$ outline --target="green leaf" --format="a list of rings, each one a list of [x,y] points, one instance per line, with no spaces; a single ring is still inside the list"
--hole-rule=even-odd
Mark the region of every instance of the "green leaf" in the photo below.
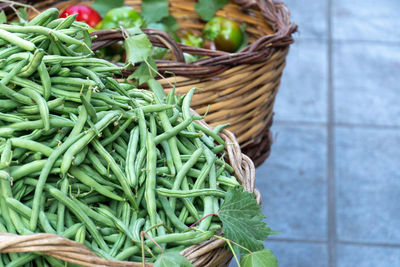
[[[138,34],[129,37],[125,39],[124,44],[126,51],[126,62],[130,65],[135,65],[135,63],[142,62],[147,59],[150,55],[153,47],[151,42],[149,40],[145,34]]]
[[[227,4],[227,0],[199,0],[199,2],[195,5],[195,9],[202,19],[207,21],[213,18],[216,12]]]
[[[169,16],[163,18],[160,22],[167,26],[168,27],[170,31],[175,31],[179,29],[179,24],[178,26],[177,21],[173,16],[169,15]]]
[[[7,22],[7,18],[5,14],[4,10],[0,12],[0,24],[3,24]]]
[[[21,7],[22,8],[18,8],[18,11],[21,18],[26,21],[28,17],[28,15],[26,9]]]
[[[160,21],[160,20],[169,15],[169,13],[168,0],[143,0],[142,3],[142,12],[141,14],[144,19],[147,23],[156,22]]]
[[[241,260],[240,265],[243,267],[278,267],[278,262],[276,258],[273,254],[271,250],[267,249],[263,249],[263,250],[258,251],[251,254],[246,254],[241,257]]]
[[[153,59],[150,57],[147,65],[146,62],[142,62],[139,67],[135,70],[136,71],[127,78],[129,79],[135,79],[138,81],[139,85],[141,85],[151,79],[155,77],[156,73],[157,67]],[[149,66],[150,64],[151,68]]]
[[[218,213],[223,225],[223,232],[225,237],[252,251],[257,251],[264,248],[263,243],[265,238],[274,233],[268,228],[263,220],[265,218],[262,214],[260,205],[258,205],[254,194],[244,191],[242,187],[237,189],[230,189],[227,193],[225,200]]]
[[[91,7],[97,11],[102,17],[104,17],[106,13],[110,10],[114,8],[123,6],[124,0],[95,0],[93,4],[91,4]]]
[[[180,252],[167,252],[162,255],[159,256],[154,264],[154,267],[193,267],[193,265],[183,256],[178,253]]]

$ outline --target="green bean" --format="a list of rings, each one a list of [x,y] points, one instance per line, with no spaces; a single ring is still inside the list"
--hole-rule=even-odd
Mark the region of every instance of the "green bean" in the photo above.
[[[211,130],[197,123],[195,123],[193,124],[196,129],[201,131],[205,133],[213,138],[222,145],[225,145],[225,141],[217,134],[215,133]]]
[[[9,128],[16,130],[29,130],[42,129],[44,126],[43,120],[36,120],[34,121],[29,121],[19,122],[11,124],[8,125]],[[73,127],[74,123],[68,119],[61,117],[50,115],[50,126],[55,127],[53,128],[68,127]]]
[[[85,225],[82,225],[78,230],[75,236],[75,241],[83,244],[86,238],[86,229]]]
[[[20,105],[16,102],[12,100],[8,99],[0,99],[0,111],[7,111],[15,108],[19,106]]]
[[[8,214],[11,221],[16,230],[19,234],[26,234],[30,233],[24,226],[18,213],[17,213],[13,210],[10,208],[8,208]],[[2,197],[6,198],[8,197],[12,198],[12,192],[9,181],[4,180],[0,178],[0,185]]]
[[[131,97],[135,97],[135,98],[139,97],[145,100],[150,103],[154,102],[153,101],[153,98],[151,94],[146,94],[148,93],[141,91],[143,90],[134,89],[132,89],[128,91],[128,95]]]
[[[96,208],[97,211],[102,215],[113,221],[114,224],[117,229],[122,232],[127,236],[133,241],[135,241],[132,234],[129,230],[126,224],[125,224],[120,220],[113,215],[110,211],[104,208]]]
[[[169,119],[169,120],[171,124],[175,124],[178,119],[180,114],[178,109],[174,109],[173,114]]]
[[[166,214],[171,222],[177,229],[181,231],[185,231],[188,227],[181,221],[179,219],[175,214],[170,205],[166,197],[162,196],[159,196],[159,199]]]
[[[12,223],[9,212],[9,209],[5,201],[3,196],[0,195],[0,206],[1,216],[0,218],[3,218],[6,226],[7,228],[7,232],[12,233],[16,233],[16,230],[13,223]]]
[[[112,220],[105,216],[99,213],[98,213],[81,201],[80,201],[75,198],[73,199],[72,199],[75,204],[79,206],[80,209],[88,215],[88,217],[92,218],[93,220],[102,225],[110,227],[114,227],[115,226]]]
[[[6,142],[5,146],[1,154],[0,163],[1,168],[0,169],[10,166],[10,165],[12,158],[12,143],[10,139],[9,138]],[[5,174],[2,175],[5,176]]]
[[[201,147],[194,152],[190,160],[187,161],[178,172],[175,178],[175,180],[173,186],[173,190],[177,190],[181,187],[182,181],[189,170],[189,169],[193,167],[196,162],[198,158],[203,152],[203,148]],[[175,209],[176,199],[172,198],[171,197],[170,202],[171,206],[173,210]]]
[[[117,253],[121,248],[124,245],[126,237],[124,234],[125,233],[120,233],[119,236],[118,240],[115,243],[110,252],[110,254],[112,257],[116,256]],[[126,203],[122,203],[122,209],[123,207],[122,214],[122,222],[126,225],[130,224],[129,223],[130,213],[130,209],[129,204],[125,202]]]
[[[0,112],[0,120],[8,122],[20,122],[25,120],[19,116],[13,114],[9,114],[3,113]]]
[[[169,174],[173,176],[177,175],[176,174],[176,171],[174,165],[172,155],[169,147],[167,142],[165,141],[164,141],[160,143],[165,153],[166,161],[169,170]]]
[[[53,35],[58,39],[64,42],[71,44],[84,45],[84,43],[80,41],[69,36],[62,31],[56,31],[45,27],[39,26],[22,26],[14,25],[0,24],[0,30],[1,30],[8,35],[10,35],[10,32],[19,33],[32,33],[44,35],[48,36]],[[30,51],[34,50],[34,46],[23,43],[19,40],[16,41],[12,38],[7,39],[3,38],[0,31],[0,38],[4,39],[26,50]]]
[[[30,174],[41,170],[46,166],[47,162],[47,160],[36,160],[38,161],[31,162],[23,165],[17,166],[12,166],[10,170],[10,173],[14,180],[17,180]],[[54,163],[55,166],[59,166],[61,162],[59,161]],[[50,168],[49,173],[51,170]]]
[[[94,129],[91,129],[84,135],[82,139],[71,145],[65,153],[63,157],[62,163],[61,166],[61,174],[64,175],[66,174],[72,163],[73,157],[86,146],[92,141],[96,134],[96,132],[101,132],[108,125],[114,121],[118,118],[118,113],[114,112],[110,112],[96,124]]]
[[[188,155],[192,153],[192,151],[191,151],[187,148],[186,147],[178,138],[176,141],[178,149],[179,149],[179,151],[183,153]]]
[[[84,172],[79,169],[80,168],[75,167],[71,167],[69,171],[74,177],[84,184],[89,186],[91,187],[97,192],[111,199],[114,199],[118,201],[125,201],[125,199],[112,192],[111,192],[98,183],[92,178]]]
[[[103,176],[107,177],[111,177],[111,176],[107,170],[107,169],[102,163],[95,153],[89,149],[88,153],[88,157],[91,163],[91,164],[98,173]]]
[[[166,103],[169,104],[175,104],[175,87],[173,87],[170,91],[167,96]],[[170,110],[168,110],[167,113],[168,117],[171,117],[173,114],[174,113]]]
[[[201,133],[195,132],[191,132],[183,130],[180,133],[179,131],[179,135],[192,139],[196,138],[200,138],[204,135]]]
[[[117,139],[121,134],[122,132],[126,130],[128,126],[132,123],[133,119],[131,116],[129,119],[124,122],[115,133],[108,137],[102,140],[101,143],[104,146],[106,146]]]
[[[52,55],[48,55],[43,58],[45,63],[52,64],[58,64],[72,66],[97,66],[104,67],[106,66],[115,68],[115,65],[109,62],[102,59],[94,58],[89,58],[86,56],[73,57],[65,56]]]
[[[11,56],[11,55],[22,51],[23,50],[19,47],[13,46],[2,50],[1,52],[0,50],[0,59],[3,59],[8,57]]]
[[[61,97],[62,98],[59,98],[49,101],[46,103],[49,110],[53,110],[58,107],[62,105],[65,101],[65,98]],[[36,114],[40,112],[40,111],[38,106],[24,106],[19,108],[18,107],[18,111],[23,113],[30,114]]]
[[[84,212],[70,199],[64,193],[53,187],[47,186],[49,193],[55,198],[59,201],[61,202],[83,222],[92,236],[93,238],[103,251],[108,252],[109,248],[102,238],[97,230],[95,225],[92,220],[88,217],[86,213]],[[33,210],[32,213],[33,215]]]
[[[224,198],[225,196],[225,192],[221,190],[215,189],[203,189],[183,190],[174,190],[163,188],[157,188],[156,190],[159,195],[175,198],[186,198],[202,196],[214,196]]]
[[[198,244],[210,239],[211,238],[214,236],[214,232],[212,231],[208,231],[206,232],[198,234],[196,237],[190,239],[184,240],[182,240],[174,242],[176,245],[180,245],[189,246],[194,244]]]
[[[100,143],[98,140],[94,140],[92,143],[95,149],[106,161],[110,163],[110,167],[116,176],[126,196],[126,197],[136,211],[138,207],[131,190],[127,179],[125,175],[118,166],[113,158],[104,148]]]
[[[54,20],[59,17],[59,12],[57,8],[50,8],[40,13],[26,24],[30,26],[37,25],[42,26],[40,25],[45,25],[45,22]]]
[[[78,66],[74,68],[74,70],[83,75],[86,77],[87,77],[94,81],[96,84],[100,89],[104,89],[105,87],[105,86],[101,80],[96,74],[96,73],[86,68],[80,67],[82,66]]]
[[[158,144],[162,142],[163,141],[170,139],[171,137],[176,135],[184,129],[188,127],[192,122],[194,118],[191,117],[186,119],[185,120],[176,126],[169,130],[155,137],[155,143]]]
[[[96,111],[92,104],[90,102],[91,92],[93,92],[89,89],[87,93],[88,95],[89,100],[85,99],[87,98],[81,94],[80,97],[81,100],[84,107],[85,107],[86,111],[93,121],[96,122],[97,120],[97,116]]]
[[[50,156],[53,152],[54,150],[51,148],[41,143],[34,141],[26,139],[18,138],[11,138],[10,140],[13,146],[18,147],[24,148],[29,150],[32,151],[40,152],[46,156]]]
[[[145,189],[145,197],[147,206],[147,210],[150,218],[151,227],[157,224],[157,219],[156,200],[155,196],[156,180],[156,164],[157,158],[155,150],[156,149],[154,140],[152,134],[147,134],[147,140],[146,144],[147,150],[147,175]],[[155,231],[152,232],[155,234]]]
[[[32,51],[35,49],[35,45],[31,42],[23,39],[14,34],[13,34],[9,32],[4,29],[0,29],[0,38],[23,49],[28,51]]]
[[[0,82],[0,93],[10,98],[10,99],[20,103],[28,105],[32,105],[34,104],[32,100],[28,97],[17,92],[4,85],[3,82]]]
[[[13,183],[13,179],[6,171],[0,170],[0,179],[3,180],[4,180],[10,183],[11,184]]]
[[[130,136],[129,144],[128,145],[126,163],[125,168],[125,172],[127,176],[130,186],[135,187],[137,186],[138,182],[138,178],[135,172],[134,168],[134,164],[137,152],[137,148],[139,139],[139,129],[137,126],[135,129],[131,131]]]
[[[157,127],[155,119],[155,117],[150,115],[149,120],[149,125],[150,133],[153,137],[154,138],[156,137],[157,133]]]
[[[43,86],[43,97],[46,101],[50,98],[51,92],[51,80],[49,74],[45,65],[44,62],[41,62],[37,69],[38,72],[40,77],[41,82]]]
[[[74,224],[68,228],[61,234],[60,235],[66,238],[70,239],[74,236],[75,236],[80,227],[84,224],[82,223],[78,223]]]
[[[9,267],[13,267],[26,266],[24,265],[32,261],[38,257],[39,257],[39,255],[31,253],[26,253],[28,254],[24,254],[11,262],[6,266]]]
[[[44,50],[42,49],[36,49],[33,55],[33,57],[30,61],[28,65],[21,69],[21,71],[18,75],[23,78],[25,78],[31,76],[38,68],[42,61],[44,54]]]
[[[91,80],[78,78],[59,77],[51,77],[51,82],[55,84],[59,84],[76,85],[83,86],[83,85],[87,87],[93,86],[93,87],[97,84]]]
[[[57,205],[57,225],[56,230],[58,234],[62,234],[60,233],[64,232],[64,222],[65,210],[65,206],[63,203],[59,202]],[[67,178],[64,178],[61,182],[61,186],[60,191],[65,194],[67,194],[69,186],[69,182]]]
[[[30,220],[30,228],[33,232],[36,229],[37,221],[39,214],[39,208],[40,200],[47,177],[55,162],[60,156],[63,153],[73,144],[78,140],[83,137],[83,133],[76,136],[67,139],[64,143],[54,150],[47,160],[43,168],[39,177],[37,186],[36,186],[33,203],[32,212],[32,216]]]
[[[73,23],[74,23],[76,18],[78,14],[70,14],[58,24],[55,28],[56,30],[60,30],[70,28]],[[51,28],[49,25],[47,27]]]

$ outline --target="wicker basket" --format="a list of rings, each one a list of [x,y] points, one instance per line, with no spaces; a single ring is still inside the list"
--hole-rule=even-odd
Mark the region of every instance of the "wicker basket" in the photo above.
[[[113,261],[106,260],[99,257],[86,247],[81,244],[59,236],[51,234],[42,234],[20,235],[5,233],[0,233],[0,253],[39,252],[43,254],[69,262],[86,266],[130,266],[141,267],[142,263],[133,262]],[[258,203],[261,204],[261,196],[259,192],[255,187],[255,168],[253,163],[250,158],[241,153],[240,147],[233,133],[227,130],[223,130],[220,135],[228,145],[226,147],[226,153],[229,161],[235,172],[235,176],[248,192],[254,192]],[[214,238],[190,247],[181,252],[194,266],[203,267],[228,266],[232,256],[231,252],[225,247],[225,241]],[[204,126],[210,128],[205,121],[198,121]],[[153,266],[153,264],[148,264],[145,266]]]
[[[193,98],[192,106],[200,114],[204,114],[209,106],[209,111],[206,120],[211,126],[227,123],[231,123],[229,128],[237,137],[243,152],[252,158],[257,167],[268,157],[272,141],[269,129],[272,123],[274,99],[277,93],[289,46],[293,41],[291,34],[297,30],[297,26],[289,22],[289,12],[284,4],[270,0],[234,0],[235,3],[230,3],[217,13],[217,15],[231,18],[247,25],[246,29],[249,39],[249,45],[238,53],[229,53],[221,51],[215,51],[178,44],[165,33],[157,30],[145,30],[153,44],[157,46],[170,48],[174,56],[174,61],[156,61],[160,72],[173,72],[176,76],[160,81],[168,92],[172,84],[176,84],[176,93],[183,94],[195,86],[204,90],[198,90]],[[200,34],[204,23],[194,11],[194,4],[197,0],[170,0],[170,13],[176,17],[181,28]],[[122,34],[118,31],[110,30],[94,32],[98,37],[93,44],[95,50],[112,44],[122,39]],[[82,2],[91,3],[87,1],[72,0],[68,1],[47,1],[38,1],[34,6],[40,10],[53,6],[62,10],[70,5]],[[184,62],[184,52],[208,57],[189,64]],[[125,0],[125,4],[129,5],[139,11],[141,7],[141,0]],[[128,75],[132,72],[124,72]]]

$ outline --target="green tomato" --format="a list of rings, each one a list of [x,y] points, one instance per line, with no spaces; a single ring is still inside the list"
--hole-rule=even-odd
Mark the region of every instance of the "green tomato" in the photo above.
[[[219,17],[215,17],[208,22],[207,22],[203,29],[203,35],[206,39],[214,42],[217,49],[220,50],[230,52],[235,52],[239,48],[243,38],[243,35],[240,27],[238,23],[233,20],[227,18]]]
[[[121,27],[128,28],[139,27],[143,24],[143,20],[140,16],[140,14],[130,7],[126,6],[116,8],[109,10],[106,14],[104,18],[99,25],[98,28],[103,29],[117,29]]]

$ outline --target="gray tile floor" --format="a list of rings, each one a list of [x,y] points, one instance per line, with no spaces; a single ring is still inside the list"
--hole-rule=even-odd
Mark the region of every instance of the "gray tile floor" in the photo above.
[[[274,251],[282,267],[400,267],[400,82],[400,0],[394,0],[284,0],[291,10],[293,21],[299,24],[299,32],[296,36],[296,43],[292,46],[275,107],[275,119],[273,130],[277,135],[270,158],[257,170],[257,185],[263,193],[264,213],[270,226],[281,233],[265,242],[266,246]]]

